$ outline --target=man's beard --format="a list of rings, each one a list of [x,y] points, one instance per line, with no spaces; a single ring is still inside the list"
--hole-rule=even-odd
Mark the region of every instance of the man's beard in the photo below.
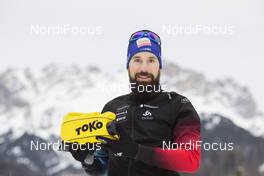
[[[160,72],[159,70],[157,77],[155,78],[153,74],[145,72],[136,73],[134,78],[133,79],[129,72],[129,75],[130,87],[132,92],[135,93],[151,94],[161,92],[160,79]],[[149,79],[150,77],[150,81],[139,81],[136,79],[140,76],[147,76]]]

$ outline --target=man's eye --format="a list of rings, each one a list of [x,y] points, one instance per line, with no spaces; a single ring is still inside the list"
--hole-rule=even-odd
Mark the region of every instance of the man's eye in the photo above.
[[[156,61],[154,59],[150,59],[149,61],[150,63],[154,63]]]
[[[139,63],[140,61],[140,59],[134,59],[134,62]]]

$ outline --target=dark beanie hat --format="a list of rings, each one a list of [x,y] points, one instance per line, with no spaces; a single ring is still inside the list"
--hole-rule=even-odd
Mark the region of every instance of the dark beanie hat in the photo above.
[[[148,30],[140,30],[142,31],[138,31],[133,34],[132,35],[129,41],[129,43],[127,53],[127,68],[128,68],[131,58],[136,54],[140,52],[149,52],[155,55],[158,59],[160,66],[160,68],[162,68],[161,51],[161,44],[159,36],[153,32]],[[134,38],[133,36],[134,34]]]

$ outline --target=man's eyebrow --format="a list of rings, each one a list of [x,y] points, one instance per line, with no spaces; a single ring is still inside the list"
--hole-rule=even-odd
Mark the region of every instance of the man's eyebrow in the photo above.
[[[142,58],[139,56],[134,56],[131,58]]]
[[[147,58],[151,59],[155,59],[157,58],[153,56],[151,56]]]

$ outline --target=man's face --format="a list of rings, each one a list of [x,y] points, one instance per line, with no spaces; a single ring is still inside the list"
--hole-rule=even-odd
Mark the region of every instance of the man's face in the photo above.
[[[128,72],[129,72],[130,82],[135,82],[138,84],[142,84],[144,85],[149,84],[153,84],[154,82],[158,82],[159,84],[159,77],[160,71],[158,58],[153,54],[149,52],[141,52],[134,55],[129,63]]]

